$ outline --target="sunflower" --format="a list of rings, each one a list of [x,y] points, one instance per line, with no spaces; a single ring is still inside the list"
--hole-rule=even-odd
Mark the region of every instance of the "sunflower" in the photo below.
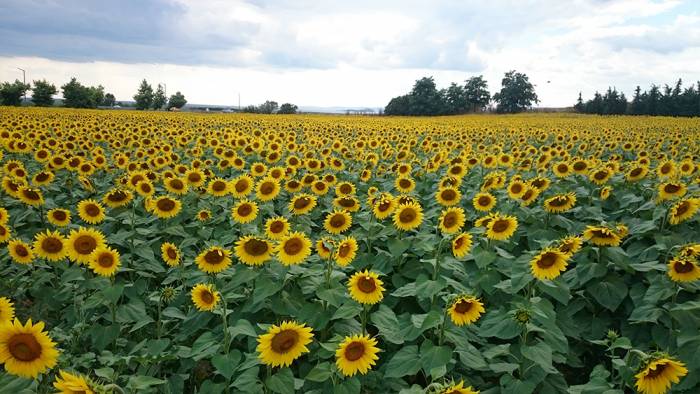
[[[285,266],[300,264],[311,254],[311,242],[305,234],[301,232],[292,232],[280,240],[276,248],[277,256],[278,260]]]
[[[11,236],[11,231],[9,227],[5,224],[0,224],[0,244],[1,244],[7,241]]]
[[[46,259],[50,261],[58,261],[66,256],[67,250],[64,237],[57,231],[51,231],[47,230],[44,232],[40,233],[35,236],[35,241],[33,245],[33,248],[38,257]]]
[[[324,227],[329,233],[334,234],[340,234],[345,231],[347,231],[352,225],[352,216],[347,212],[343,210],[335,210],[327,215],[324,221]]]
[[[575,193],[571,192],[569,193],[557,195],[548,199],[544,201],[544,207],[547,212],[552,213],[562,213],[571,210],[574,206],[576,202],[576,197]]]
[[[396,201],[391,195],[386,193],[382,193],[374,202],[372,205],[372,209],[373,213],[377,219],[381,220],[385,219],[391,215],[395,209],[397,205]]]
[[[441,214],[439,220],[439,228],[443,233],[452,234],[457,232],[461,229],[465,222],[465,214],[463,209],[459,207],[451,207],[444,210]]]
[[[49,222],[55,226],[62,227],[68,225],[70,222],[71,216],[70,211],[65,209],[55,208],[47,211],[47,218]]]
[[[494,218],[490,220],[486,226],[487,230],[486,234],[488,239],[499,240],[507,240],[514,234],[518,226],[517,218],[513,216],[503,215],[498,214]]]
[[[253,189],[254,180],[250,175],[245,174],[236,178],[231,181],[231,194],[236,198],[242,198],[248,195]]]
[[[335,192],[337,196],[353,195],[356,191],[356,188],[354,184],[350,182],[345,181],[337,184],[335,188]]]
[[[258,266],[270,259],[273,251],[272,245],[265,239],[250,235],[246,235],[238,240],[234,249],[236,257],[242,262],[247,265],[254,266]]]
[[[372,305],[380,302],[383,298],[383,294],[384,290],[383,283],[379,278],[378,274],[365,270],[366,271],[356,273],[352,275],[347,284],[351,298],[359,303]]]
[[[556,176],[560,178],[564,178],[571,174],[573,170],[569,163],[565,162],[560,162],[552,166],[552,170]]]
[[[528,186],[521,180],[512,180],[508,186],[507,189],[508,196],[512,199],[516,200],[520,198],[525,192]]]
[[[203,209],[198,211],[196,215],[196,219],[201,222],[205,222],[211,219],[212,215],[211,211],[207,209]]]
[[[178,199],[172,198],[168,196],[162,196],[150,201],[150,210],[158,217],[162,219],[167,219],[172,218],[178,215],[182,208],[182,203]]]
[[[694,216],[700,209],[700,198],[691,198],[689,199],[682,200],[674,204],[669,210],[669,223],[672,225],[676,225],[688,220]]]
[[[161,254],[162,258],[168,266],[173,267],[177,266],[180,262],[181,254],[179,250],[175,244],[168,242],[164,242],[161,246]]]
[[[451,320],[455,325],[460,326],[472,324],[477,321],[485,310],[482,302],[478,299],[471,296],[460,296],[454,300],[448,310]]]
[[[196,168],[192,168],[185,173],[186,180],[189,185],[195,188],[203,186],[206,181],[206,176],[200,169]]]
[[[358,199],[354,196],[346,195],[341,196],[337,197],[333,200],[333,206],[338,209],[343,209],[349,212],[357,212],[360,208],[360,204]]]
[[[476,194],[472,200],[473,207],[478,211],[487,212],[491,210],[495,207],[497,201],[495,197],[491,193],[487,192],[481,192]]]
[[[136,186],[136,192],[141,196],[145,198],[152,196],[155,192],[155,188],[152,182],[148,179],[144,179],[144,180],[139,181]]]
[[[693,261],[687,258],[675,257],[668,262],[668,275],[673,281],[680,282],[691,282],[700,279],[700,267]]]
[[[15,313],[14,306],[10,299],[4,297],[0,297],[0,325],[6,322],[9,323],[14,319]]]
[[[60,377],[57,377],[53,385],[55,389],[59,390],[59,394],[93,394],[96,392],[91,389],[92,384],[89,379],[84,376],[70,373],[63,370],[59,370]]]
[[[10,217],[8,212],[6,208],[0,207],[0,225],[3,225],[8,223]]]
[[[400,230],[407,231],[417,228],[422,223],[423,215],[421,206],[417,203],[413,202],[402,204],[397,207],[393,215],[393,221],[396,228]]]
[[[316,241],[315,247],[319,256],[322,260],[327,260],[333,257],[333,250],[335,247],[335,243],[332,239],[328,237],[320,238]]]
[[[86,264],[90,262],[90,256],[95,249],[105,246],[105,235],[94,229],[81,227],[77,230],[72,230],[70,233],[66,242],[68,249],[67,253],[70,260],[80,264]]]
[[[23,241],[19,239],[14,239],[9,241],[7,246],[8,252],[13,261],[20,264],[31,264],[35,257],[34,252],[31,246]]]
[[[666,357],[661,357],[647,363],[635,376],[636,380],[636,390],[643,394],[665,394],[670,388],[672,383],[678,383],[681,377],[687,375],[688,371],[683,363]]]
[[[439,204],[446,207],[453,206],[459,203],[461,199],[461,192],[455,187],[445,187],[438,190],[436,194],[436,199]]]
[[[475,391],[471,386],[464,387],[464,382],[460,381],[459,383],[454,383],[443,388],[438,394],[479,394],[478,390]]]
[[[256,198],[263,202],[272,200],[277,197],[280,192],[281,188],[278,181],[273,178],[263,178],[256,186]]]
[[[4,368],[7,373],[21,377],[35,379],[38,375],[47,371],[55,366],[59,353],[56,349],[55,344],[44,330],[44,322],[33,324],[31,318],[23,326],[17,318],[12,323],[8,322],[0,325],[0,364],[4,364]]]
[[[414,180],[410,178],[406,177],[400,177],[396,179],[395,184],[395,188],[401,193],[409,193],[415,189],[416,184]]]
[[[233,220],[238,223],[242,224],[252,222],[257,217],[258,211],[258,205],[253,201],[245,200],[245,199],[238,202],[231,210],[231,215]]]
[[[275,325],[271,325],[267,332],[257,338],[258,344],[256,349],[258,353],[258,357],[262,363],[274,367],[285,367],[291,365],[292,362],[303,354],[309,352],[307,346],[312,340],[313,336],[312,329],[304,324],[300,324],[294,321],[284,321],[279,326]]]
[[[265,233],[268,238],[274,240],[278,240],[282,238],[289,233],[290,229],[290,225],[286,218],[279,216],[278,217],[268,218],[265,224]]]
[[[199,283],[191,291],[191,298],[194,304],[199,311],[212,311],[218,303],[220,298],[220,293],[214,289],[211,284],[203,284]]]
[[[571,256],[580,250],[583,241],[581,237],[577,236],[570,236],[565,238],[560,241],[558,247],[559,251],[570,256]]]
[[[230,193],[230,187],[229,183],[222,179],[218,177],[209,181],[207,188],[207,192],[211,195],[217,197],[221,197],[226,195]]]
[[[89,224],[98,224],[105,220],[106,215],[104,207],[100,203],[93,199],[87,199],[79,202],[78,207],[78,214],[81,219],[85,222]]]
[[[297,216],[306,214],[312,211],[317,204],[317,200],[315,196],[305,193],[294,196],[289,203],[288,208],[292,214]]]
[[[230,254],[231,256],[231,251],[217,246],[212,246],[203,251],[197,256],[195,260],[200,270],[206,273],[212,274],[221,272],[230,266],[231,262]]]
[[[356,373],[365,374],[374,366],[379,358],[377,354],[380,350],[377,346],[377,340],[367,335],[356,335],[348,336],[338,345],[336,352],[336,366],[344,376],[354,376]]]
[[[559,276],[566,268],[571,255],[565,253],[556,248],[547,248],[542,251],[530,261],[530,266],[532,274],[536,279],[543,280],[548,279],[552,280]]]
[[[625,175],[626,180],[629,182],[636,182],[642,179],[647,175],[649,170],[646,166],[640,165],[630,169]]]
[[[38,207],[44,204],[44,200],[42,192],[38,189],[25,186],[20,186],[17,194],[20,200],[24,203],[31,206]]]
[[[187,193],[189,185],[186,180],[178,177],[175,177],[164,180],[163,184],[168,192],[178,195],[183,195]]]
[[[358,250],[358,245],[356,239],[353,237],[347,237],[338,242],[337,246],[333,255],[334,260],[339,266],[344,267],[351,263],[354,259]]]
[[[89,265],[95,274],[106,277],[114,276],[120,267],[120,254],[115,250],[106,246],[102,246],[95,249],[90,256],[90,260]]]
[[[661,201],[671,200],[672,199],[681,197],[685,195],[687,191],[687,187],[684,183],[680,182],[667,182],[659,185],[658,188],[659,197],[658,200]]]
[[[612,170],[606,167],[601,167],[590,172],[589,179],[595,184],[601,186],[607,182],[614,174]]]
[[[111,208],[118,208],[126,205],[133,200],[133,195],[131,191],[124,189],[117,188],[111,190],[103,196],[102,200],[105,204]]]
[[[583,236],[584,240],[590,241],[592,243],[597,246],[618,246],[621,241],[621,236],[616,232],[606,227],[600,226],[592,226],[588,225],[584,231]]]
[[[467,255],[471,249],[473,243],[471,234],[464,232],[458,235],[453,239],[451,243],[453,255],[457,258],[461,258]]]

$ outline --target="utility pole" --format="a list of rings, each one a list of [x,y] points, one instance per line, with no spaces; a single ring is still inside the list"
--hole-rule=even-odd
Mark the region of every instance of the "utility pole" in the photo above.
[[[21,68],[17,67],[18,70],[22,71],[23,75],[23,84],[27,85],[26,84],[26,70],[25,70]],[[25,89],[24,94],[23,105],[25,101],[26,103],[27,98],[26,94],[26,90]]]
[[[241,109],[241,105],[240,92],[238,94],[238,107],[239,113]]]

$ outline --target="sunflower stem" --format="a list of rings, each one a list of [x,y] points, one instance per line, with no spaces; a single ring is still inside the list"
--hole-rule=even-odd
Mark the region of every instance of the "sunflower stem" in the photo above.
[[[438,346],[442,346],[444,339],[444,335],[447,322],[448,312],[449,308],[445,306],[444,310],[443,319],[440,330],[439,337]]]
[[[230,336],[228,328],[227,305],[224,295],[222,293],[221,297],[222,303],[222,319],[224,334],[224,354],[228,355],[230,346]]]
[[[363,304],[362,323],[362,335],[366,335],[367,316],[368,314],[368,306],[367,304]]]
[[[125,394],[124,390],[119,386],[113,383],[105,386],[103,388],[106,392],[110,392],[114,393],[115,392],[123,394]]]

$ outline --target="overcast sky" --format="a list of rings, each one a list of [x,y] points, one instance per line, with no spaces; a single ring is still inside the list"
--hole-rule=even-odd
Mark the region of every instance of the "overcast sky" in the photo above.
[[[27,80],[46,79],[60,86],[73,76],[86,84],[102,84],[120,100],[131,100],[142,77],[154,85],[165,82],[169,94],[180,89],[191,103],[237,105],[239,92],[243,105],[260,103],[267,99],[307,106],[384,106],[391,97],[407,92],[418,77],[433,75],[440,88],[478,74],[484,75],[492,92],[498,91],[503,72],[514,69],[528,74],[544,106],[571,106],[580,90],[586,97],[613,84],[631,97],[635,85],[674,83],[680,76],[687,84],[700,79],[700,1],[652,0],[452,1],[331,1],[283,0],[279,1],[177,0],[56,1],[4,0],[0,1],[0,81],[23,77],[17,66],[27,70]]]

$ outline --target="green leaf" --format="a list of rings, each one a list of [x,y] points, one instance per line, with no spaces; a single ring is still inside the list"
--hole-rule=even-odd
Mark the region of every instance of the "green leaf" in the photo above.
[[[391,294],[395,297],[406,297],[415,296],[416,294],[416,284],[415,282],[411,282],[397,289],[392,293]]]
[[[282,368],[276,373],[266,379],[265,384],[267,388],[276,393],[285,394],[294,394],[294,377],[292,372],[290,368]]]
[[[638,307],[633,310],[629,317],[629,321],[633,323],[644,323],[642,322],[656,323],[663,313],[663,310],[659,308],[654,305],[645,304]]]
[[[258,379],[259,367],[246,369],[240,374],[239,374],[232,384],[232,386],[238,389],[242,392],[249,393],[257,392],[261,392],[263,388],[260,384]]]
[[[361,391],[361,385],[360,380],[356,377],[354,377],[349,379],[345,379],[341,384],[337,385],[334,389],[334,394],[359,394]]]
[[[546,371],[552,370],[552,350],[545,342],[540,342],[536,344],[531,346],[523,346],[520,350],[524,357],[532,361],[542,367]]]
[[[412,345],[403,347],[393,355],[386,365],[385,378],[398,378],[409,375],[414,375],[420,370],[421,366],[417,361],[419,358],[418,347],[415,345]]]
[[[429,340],[425,340],[421,346],[420,351],[420,365],[422,366],[423,370],[429,373],[436,368],[445,366],[451,359],[452,355],[452,348],[445,346],[436,346]]]
[[[331,320],[346,319],[352,318],[359,315],[362,311],[362,307],[358,303],[353,301],[349,301],[339,307],[332,316]]]
[[[233,350],[227,355],[218,354],[213,356],[211,360],[213,365],[216,369],[218,373],[225,377],[228,381],[233,375],[241,360],[242,356],[241,352],[237,350]]]
[[[587,287],[588,292],[603,306],[607,309],[614,312],[619,306],[627,295],[628,289],[624,281],[617,276],[609,275],[604,279],[592,284]]]
[[[479,328],[479,332],[482,337],[496,337],[502,339],[510,339],[519,335],[523,328],[516,322],[514,318],[507,313],[501,310],[493,310],[486,313]]]
[[[376,326],[379,331],[379,335],[383,337],[387,341],[391,343],[398,344],[404,343],[404,339],[401,333],[398,320],[394,312],[387,306],[385,304],[381,304],[377,312],[371,313],[371,321]]]
[[[231,334],[231,339],[235,339],[239,335],[243,335],[251,337],[257,337],[257,334],[252,324],[248,320],[244,319],[240,319],[232,326],[228,329],[230,336]]]
[[[316,382],[323,382],[329,379],[333,372],[331,364],[328,362],[323,362],[318,364],[306,375],[305,380]]]
[[[129,377],[129,381],[126,387],[137,391],[145,390],[153,386],[160,385],[166,383],[166,380],[158,379],[150,376],[140,375]]]
[[[411,241],[407,239],[402,239],[394,238],[389,240],[387,244],[389,251],[393,257],[399,257],[407,250],[408,250],[411,244]]]

